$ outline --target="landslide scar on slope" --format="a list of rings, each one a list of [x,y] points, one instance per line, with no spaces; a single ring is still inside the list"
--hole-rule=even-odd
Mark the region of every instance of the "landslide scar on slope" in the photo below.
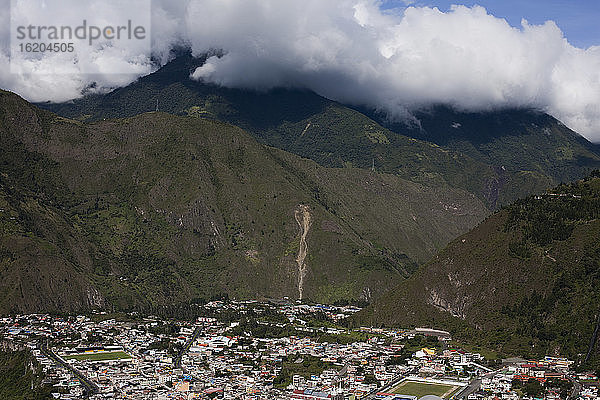
[[[303,299],[304,283],[304,279],[306,275],[306,268],[305,259],[307,254],[308,248],[306,240],[311,224],[311,215],[309,206],[305,205],[299,205],[295,211],[295,218],[299,227],[300,241],[298,253],[296,260],[298,267],[298,285],[299,299]]]

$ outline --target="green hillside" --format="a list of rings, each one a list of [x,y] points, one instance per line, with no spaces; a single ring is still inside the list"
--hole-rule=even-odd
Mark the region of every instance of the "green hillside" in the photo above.
[[[418,127],[408,127],[402,124],[389,124],[384,116],[368,112],[374,119],[393,130],[408,136],[433,143],[447,149],[467,155],[473,159],[492,166],[501,178],[502,189],[498,194],[499,203],[504,204],[531,193],[540,192],[540,188],[547,188],[585,176],[598,167],[600,147],[591,143],[549,115],[535,110],[519,109],[509,109],[486,112],[469,112],[459,111],[443,106],[437,106],[415,113],[420,123]]]
[[[525,110],[508,110],[483,113],[467,113],[440,106],[416,113],[421,125],[408,128],[404,123],[390,123],[386,116],[363,109],[354,109],[326,99],[312,92],[288,89],[277,89],[266,92],[230,89],[191,80],[188,76],[204,61],[205,57],[195,58],[185,52],[157,71],[127,86],[103,95],[90,95],[74,101],[60,104],[40,104],[45,108],[64,116],[84,121],[128,117],[155,110],[157,103],[161,111],[229,122],[248,131],[260,142],[313,160],[323,166],[371,168],[430,186],[441,185],[464,189],[476,195],[492,209],[533,193],[539,193],[561,182],[581,178],[600,166],[599,149],[546,114]]]
[[[189,53],[178,57],[154,73],[143,77],[128,86],[103,95],[90,95],[74,101],[60,104],[40,104],[40,106],[67,117],[85,121],[127,117],[154,110],[158,100],[159,110],[177,115],[187,115],[205,119],[214,119],[230,123],[248,131],[260,142],[313,160],[325,167],[375,168],[379,171],[395,174],[411,181],[428,185],[448,185],[470,191],[487,203],[494,202],[497,174],[487,165],[460,154],[446,151],[438,146],[391,132],[359,112],[308,91],[288,89],[277,89],[266,92],[230,89],[191,80],[188,76],[205,60],[193,58]]]
[[[129,118],[83,123],[39,110],[11,93],[0,93],[0,135],[3,151],[0,156],[0,254],[0,312],[107,308],[152,310],[163,304],[188,304],[224,294],[238,298],[299,297],[299,258],[302,238],[306,239],[307,251],[303,256],[303,297],[328,303],[338,300],[370,300],[407,276],[454,237],[466,231],[488,214],[484,203],[464,190],[417,184],[394,175],[353,168],[327,168],[285,152],[259,144],[246,132],[223,122],[152,112]]]
[[[29,350],[10,350],[4,349],[0,351],[0,395],[2,399],[11,400],[34,400],[51,399],[51,388],[46,386],[42,386],[42,376],[39,365],[36,365],[35,359]]]
[[[535,355],[564,354],[583,363],[590,351],[588,364],[600,366],[599,347],[593,331],[600,320],[600,173],[596,172],[593,177],[570,184],[562,185],[542,196],[533,196],[510,205],[490,217],[470,232],[454,241],[409,279],[401,284],[362,313],[356,321],[362,323],[402,325],[432,325],[451,329],[460,337],[467,338],[509,354]]]
[[[466,190],[476,195],[491,209],[528,194],[541,192],[567,177],[572,179],[584,176],[593,168],[600,168],[600,158],[583,143],[571,140],[567,149],[558,138],[528,155],[519,135],[511,135],[510,146],[500,152],[509,132],[519,131],[516,127],[537,121],[529,112],[516,111],[512,114],[490,113],[479,117],[475,114],[445,115],[438,113],[427,119],[430,114],[419,114],[428,130],[407,128],[404,124],[391,124],[389,129],[382,126],[388,122],[376,114],[371,115],[375,120],[356,110],[324,98],[312,92],[288,89],[277,89],[266,92],[230,89],[191,80],[189,76],[204,60],[184,53],[151,75],[145,76],[128,86],[103,95],[90,95],[67,103],[39,105],[63,116],[85,121],[127,117],[154,110],[158,102],[159,110],[177,115],[186,115],[229,122],[248,131],[260,142],[313,160],[325,167],[341,167],[370,168],[374,166],[376,170],[397,175],[411,181],[428,185],[449,186]],[[460,119],[472,134],[461,146],[437,140],[452,135],[455,130],[446,121],[455,117]],[[472,151],[472,140],[478,137],[498,137],[501,143],[494,146],[491,156],[483,156],[483,150]],[[526,144],[532,147],[547,128],[563,136],[576,135],[554,121],[542,126],[531,127],[532,131],[540,134]],[[524,156],[522,164],[510,163],[518,156]],[[570,158],[562,163],[556,162],[557,157]],[[429,131],[435,131],[437,136],[430,138]],[[500,124],[493,124],[500,117]]]

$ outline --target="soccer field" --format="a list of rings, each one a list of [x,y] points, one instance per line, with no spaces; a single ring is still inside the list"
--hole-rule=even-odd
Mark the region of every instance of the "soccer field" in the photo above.
[[[67,359],[74,359],[79,361],[83,360],[98,361],[103,361],[123,359],[131,359],[130,355],[122,351],[115,351],[113,352],[104,352],[94,353],[78,354],[64,357]]]
[[[443,384],[429,383],[410,381],[404,381],[392,390],[393,393],[415,396],[420,398],[426,395],[435,395],[444,398],[448,398],[458,387],[458,386]]]

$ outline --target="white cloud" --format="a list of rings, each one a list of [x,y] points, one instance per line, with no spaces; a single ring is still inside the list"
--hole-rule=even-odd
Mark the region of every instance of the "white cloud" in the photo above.
[[[150,28],[151,9],[149,0],[130,0],[126,3],[115,0],[92,1],[88,2],[77,0],[13,0],[11,6],[7,0],[3,0],[0,12],[0,23],[3,29],[0,33],[0,87],[14,91],[32,101],[63,101],[82,96],[82,91],[104,90],[125,85],[141,75],[148,74],[152,70],[150,37],[146,40],[121,40],[117,41],[97,40],[89,46],[89,30],[86,40],[70,40],[78,53],[48,51],[40,52],[22,52],[17,44],[27,45],[36,42],[46,44],[57,42],[45,37],[41,41],[26,39],[20,41],[14,40],[19,25],[26,28],[30,25],[46,27],[51,26],[68,26],[72,29],[82,26],[85,18],[87,28],[93,24],[102,27],[116,24],[126,24],[127,19],[134,18]],[[11,33],[13,40],[13,54],[10,53]],[[37,30],[33,29],[33,34],[37,36]]]
[[[469,110],[483,110],[507,106],[531,106],[547,111],[592,140],[600,141],[600,49],[596,47],[585,50],[575,48],[569,44],[558,27],[552,22],[536,26],[523,21],[521,29],[513,28],[504,20],[488,14],[484,8],[457,6],[445,14],[437,9],[408,7],[401,16],[383,14],[374,2],[340,1],[336,2],[308,1],[305,7],[297,7],[285,1],[265,2],[261,0],[245,1],[244,9],[233,6],[234,1],[212,0],[203,2],[202,10],[191,10],[195,24],[191,30],[195,51],[199,53],[215,42],[228,51],[225,57],[211,59],[193,75],[197,78],[227,86],[267,88],[284,84],[304,86],[336,100],[371,105],[401,117],[409,110],[432,103],[446,103]],[[212,18],[225,2],[236,12],[222,13],[218,19]]]
[[[193,0],[181,1],[155,0],[153,10],[153,53],[164,63],[173,44],[190,44],[196,55],[212,49],[224,49],[224,57],[213,57],[193,74],[195,78],[225,86],[264,89],[280,86],[291,86],[308,88],[335,100],[377,107],[396,117],[406,117],[408,111],[432,103],[446,103],[467,110],[484,110],[508,106],[532,106],[548,112],[591,140],[600,141],[600,47],[578,49],[569,44],[556,24],[530,25],[524,20],[521,28],[510,27],[506,21],[488,14],[484,8],[457,6],[445,14],[434,8],[409,7],[403,12],[381,12],[377,0]],[[32,81],[0,71],[0,85],[39,101],[39,93],[59,101],[74,96],[90,82],[91,76],[74,74],[59,85],[40,79]],[[120,79],[104,74],[99,86],[118,86],[145,72],[142,68]],[[148,63],[131,61],[131,54],[125,53],[124,62],[147,68]],[[0,57],[0,66],[7,61]]]

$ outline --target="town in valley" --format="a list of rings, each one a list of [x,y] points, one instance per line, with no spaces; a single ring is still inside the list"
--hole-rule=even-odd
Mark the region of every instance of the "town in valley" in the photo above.
[[[568,359],[548,356],[540,360],[510,359],[495,359],[455,343],[448,332],[429,328],[403,329],[382,329],[367,327],[348,328],[344,321],[361,309],[353,306],[333,306],[286,301],[268,302],[217,300],[198,306],[199,316],[191,322],[135,314],[109,314],[100,311],[87,315],[59,316],[44,314],[16,315],[0,319],[2,347],[32,352],[32,361],[27,367],[41,377],[42,383],[55,399],[250,399],[415,400],[430,394],[445,399],[598,399],[598,377],[591,373],[576,372]]]

